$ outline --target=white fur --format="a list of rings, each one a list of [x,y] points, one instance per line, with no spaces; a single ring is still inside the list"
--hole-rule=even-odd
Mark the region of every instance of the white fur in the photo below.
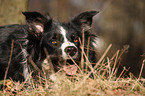
[[[70,59],[65,51],[65,48],[69,46],[75,46],[73,47],[77,48],[74,43],[73,43],[69,41],[68,40],[66,36],[66,31],[61,25],[60,27],[59,30],[60,28],[60,33],[61,33],[64,39],[64,40],[60,48],[61,48],[62,52],[62,57],[65,59]],[[71,58],[76,58],[78,54],[78,51],[77,53]]]
[[[26,58],[22,61],[24,62],[21,62],[23,66],[23,73],[25,80],[28,78],[29,74],[27,65],[27,61],[26,56],[27,58],[28,54],[26,50],[27,49],[21,48],[22,50],[23,57]]]
[[[92,42],[93,45],[95,49],[97,49],[99,51],[103,51],[104,42],[102,38],[98,37],[96,37],[94,41],[95,42]]]
[[[27,64],[26,66],[27,60],[25,64],[24,62],[23,69],[23,73],[25,80],[29,77],[29,74]]]
[[[37,29],[38,30],[41,32],[43,32],[44,31],[43,26],[39,25],[35,25],[35,26]]]

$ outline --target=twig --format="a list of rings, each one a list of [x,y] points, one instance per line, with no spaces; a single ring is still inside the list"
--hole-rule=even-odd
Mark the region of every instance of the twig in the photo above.
[[[47,59],[49,62],[48,63],[50,64],[51,70],[52,73],[56,73],[54,72],[54,68],[51,60],[47,50],[48,49],[44,48],[45,53],[47,57]]]
[[[112,46],[112,44],[110,44],[102,56],[99,60],[94,67],[94,69],[96,69],[98,65],[99,63],[100,65],[100,63],[104,58]]]
[[[139,80],[142,74],[143,69],[145,61],[145,58],[142,63],[142,66],[140,72],[138,79]]]
[[[77,67],[81,73],[82,75],[83,73],[83,72],[79,66],[77,64],[69,54],[68,55],[69,57]]]
[[[137,83],[140,83],[137,81],[139,81],[142,73],[145,61],[145,59],[144,59],[142,64],[141,69],[139,76],[137,80],[134,84],[131,90],[132,91]]]
[[[121,58],[124,52],[128,50],[129,46],[130,45],[125,45],[122,47],[124,47],[119,55],[117,59],[118,60],[121,60]],[[124,66],[118,61],[118,64],[115,71],[114,70],[114,74],[116,74],[120,65],[121,65],[122,68]],[[128,70],[129,70],[129,69],[128,68]]]
[[[88,37],[88,41],[87,48],[87,56],[89,59],[89,49],[90,41],[90,37]],[[88,66],[86,66],[85,72],[89,71],[88,70]]]
[[[81,50],[82,50],[81,55],[81,67],[83,72],[84,70],[84,57],[83,53],[84,49],[84,44],[85,40],[84,42],[85,35],[84,31],[85,32],[83,28],[82,30],[82,37]]]
[[[124,66],[123,69],[123,70],[119,76],[116,80],[117,81],[121,78],[119,77],[123,77],[126,73],[127,71],[128,73],[128,71],[130,68],[130,66],[127,70]]]
[[[115,55],[116,58],[115,59],[114,66],[113,66],[111,75],[113,75],[115,68],[117,64],[118,56],[120,51],[119,49],[116,53],[116,57]]]
[[[8,65],[5,72],[4,80],[3,89],[5,86],[5,81],[7,77],[9,66],[10,68],[10,64],[12,59],[13,50],[14,46],[14,40],[12,40],[11,46],[10,57],[8,63]]]
[[[36,71],[40,72],[40,73],[43,77],[43,72],[39,69],[32,59],[30,55],[29,59],[30,57],[30,61],[32,65]]]
[[[117,79],[115,80],[118,81],[126,69],[124,66],[123,69],[121,73]]]

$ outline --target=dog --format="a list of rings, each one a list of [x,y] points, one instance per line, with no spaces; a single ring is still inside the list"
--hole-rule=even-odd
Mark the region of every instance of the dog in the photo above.
[[[16,81],[23,81],[28,77],[30,70],[33,71],[33,74],[36,74],[35,69],[32,63],[32,62],[36,64],[38,69],[42,70],[42,64],[47,57],[49,56],[50,59],[55,72],[59,70],[63,67],[63,63],[66,62],[73,66],[73,68],[74,68],[76,72],[77,70],[76,66],[74,67],[74,60],[78,65],[81,61],[82,48],[81,50],[82,43],[84,47],[84,52],[88,52],[88,60],[92,63],[95,63],[96,61],[97,56],[95,50],[99,49],[100,45],[99,38],[90,31],[91,29],[93,17],[94,16],[99,12],[95,11],[87,11],[82,13],[75,17],[67,23],[63,23],[55,21],[48,15],[45,16],[38,12],[22,12],[26,19],[26,24],[24,25],[11,25],[1,26],[0,29],[0,71],[1,69],[0,75],[0,79],[4,79],[5,75],[9,80],[9,78]],[[68,75],[72,75],[71,72],[68,72]],[[88,44],[90,50],[88,51],[88,46],[87,48]],[[6,71],[7,69],[7,73],[6,75]]]

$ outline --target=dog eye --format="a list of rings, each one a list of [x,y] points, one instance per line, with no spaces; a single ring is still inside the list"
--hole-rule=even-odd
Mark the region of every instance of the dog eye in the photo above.
[[[52,40],[51,42],[52,44],[56,44],[58,42],[56,40]]]
[[[78,39],[75,39],[74,42],[77,43],[78,41]]]

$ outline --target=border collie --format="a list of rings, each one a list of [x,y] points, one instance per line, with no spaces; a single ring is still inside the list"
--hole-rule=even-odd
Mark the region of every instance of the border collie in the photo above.
[[[88,11],[80,14],[67,23],[62,23],[54,21],[49,15],[45,16],[37,12],[23,12],[23,14],[26,18],[27,24],[25,25],[13,25],[1,26],[0,29],[0,71],[1,69],[0,75],[0,79],[4,79],[4,78],[6,71],[7,67],[8,69],[6,76],[8,78],[10,78],[16,81],[22,81],[26,79],[28,77],[30,70],[35,74],[35,69],[31,61],[36,64],[39,69],[42,70],[42,64],[45,60],[47,57],[46,53],[48,53],[55,72],[56,72],[61,68],[62,68],[64,62],[66,62],[72,65],[75,63],[70,59],[72,59],[79,64],[81,60],[81,56],[82,50],[80,46],[81,46],[83,42],[83,38],[82,33],[84,33],[84,51],[85,53],[88,49],[87,50],[88,43],[89,45],[89,54],[88,58],[91,63],[95,63],[96,61],[96,53],[94,50],[100,46],[99,43],[99,38],[93,34],[91,32],[92,18],[99,12],[95,11]],[[88,42],[88,37],[89,38],[89,44]],[[11,53],[11,58],[10,56]],[[10,64],[9,66],[7,65]]]

